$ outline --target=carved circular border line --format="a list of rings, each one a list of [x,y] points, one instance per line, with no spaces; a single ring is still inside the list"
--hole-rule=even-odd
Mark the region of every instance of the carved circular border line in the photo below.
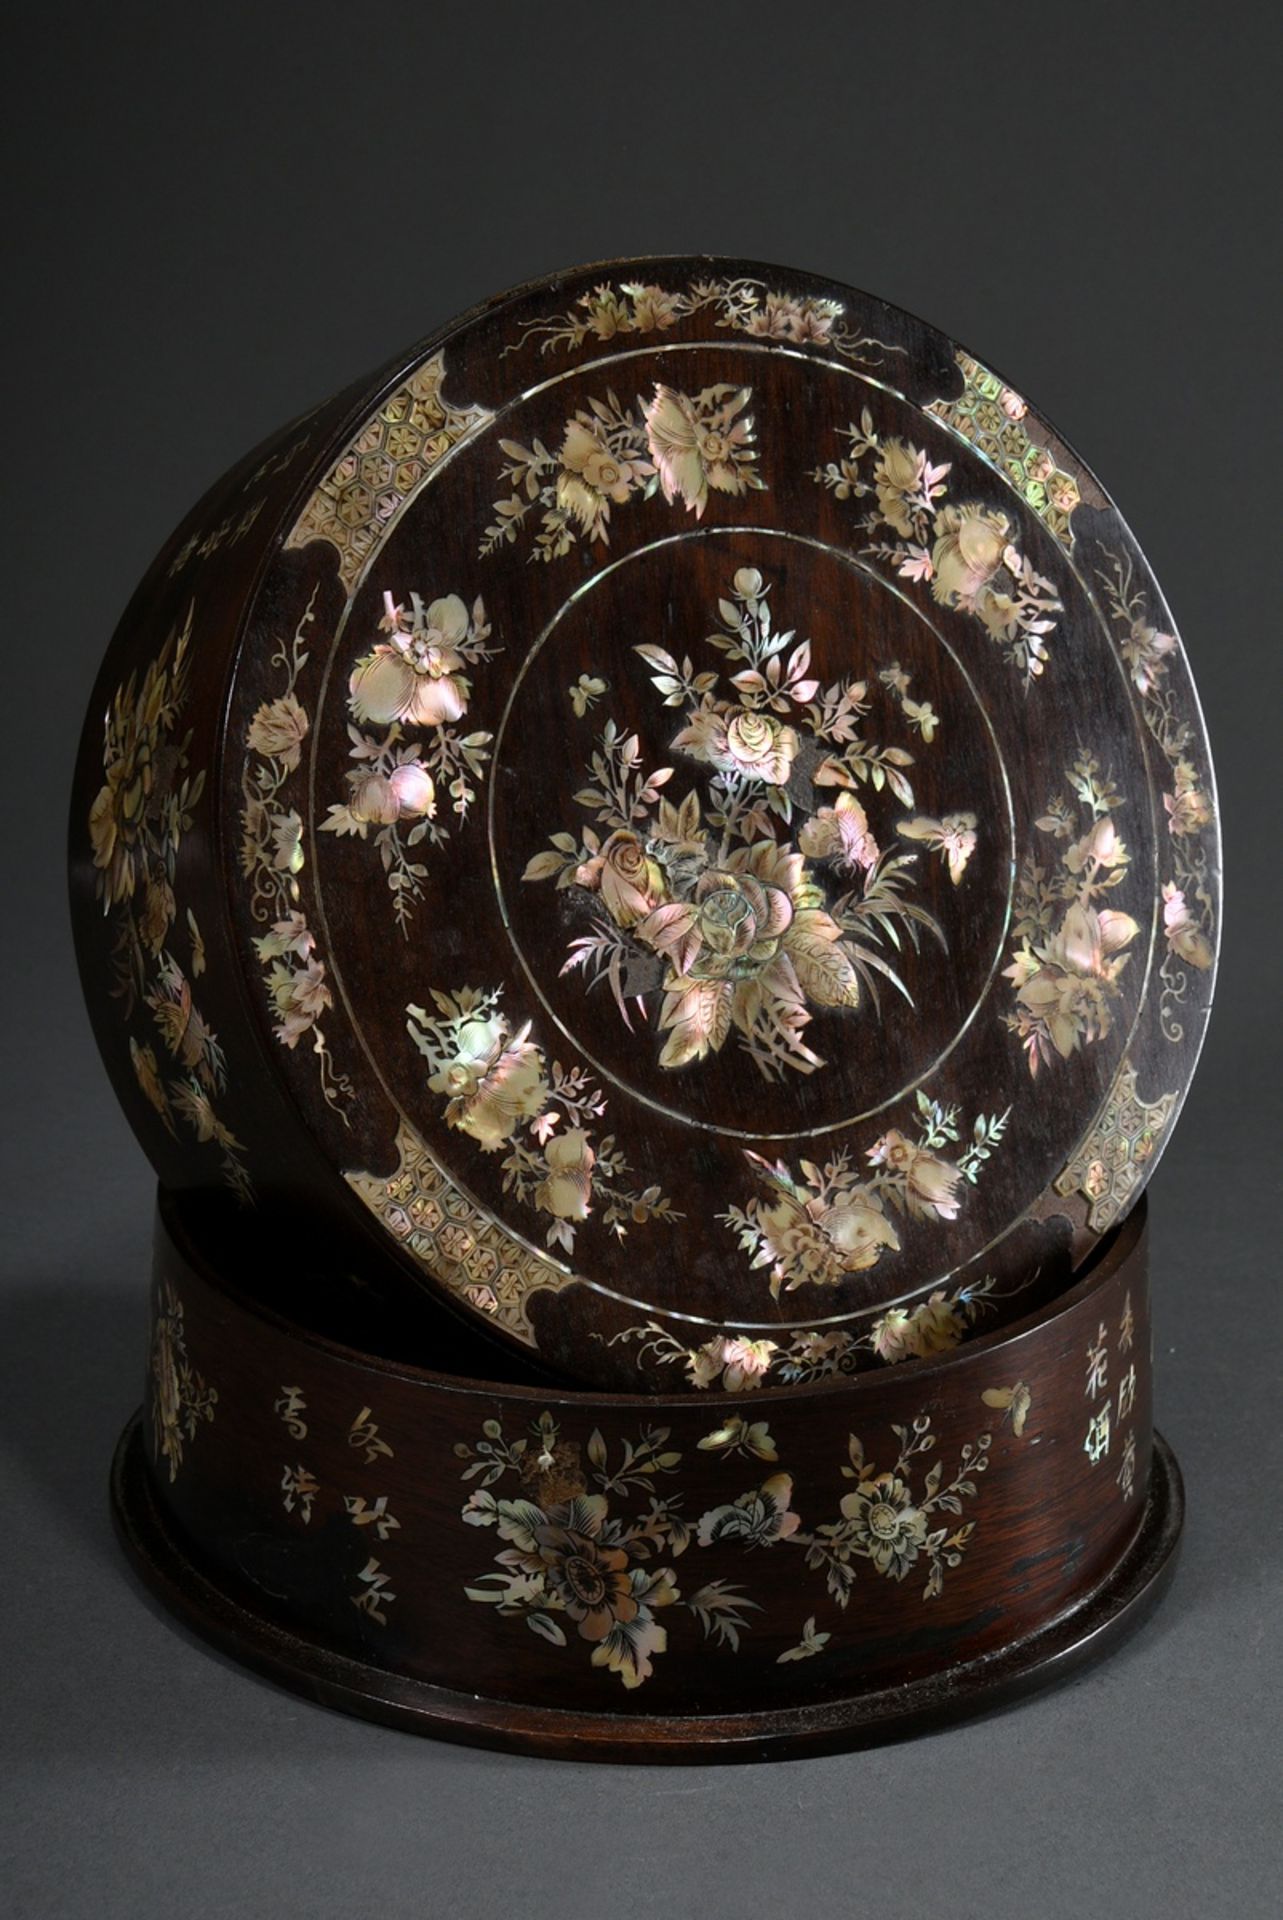
[[[408,1139],[469,1216],[512,1251],[515,1262],[539,1274],[527,1285],[515,1323],[507,1329],[526,1346],[539,1350],[525,1307],[532,1294],[579,1284],[631,1310],[653,1313],[659,1319],[709,1330],[796,1332],[871,1320],[887,1309],[927,1296],[940,1278],[920,1283],[891,1300],[830,1316],[812,1315],[790,1323],[707,1318],[633,1299],[570,1266],[491,1211],[444,1162],[390,1089],[354,1012],[331,941],[317,852],[316,799],[317,745],[334,666],[352,610],[370,569],[410,506],[457,455],[495,429],[529,398],[595,370],[661,354],[707,351],[710,347],[756,355],[780,355],[867,383],[921,414],[925,411],[900,389],[849,364],[768,341],[729,340],[716,332],[703,339],[633,348],[569,368],[526,389],[495,411],[440,400],[447,416],[466,423],[459,436],[425,474],[393,515],[379,525],[377,536],[349,584],[347,598],[335,626],[316,696],[307,769],[308,808],[305,826],[311,892],[324,938],[322,950],[349,1029],[397,1118],[398,1167],[403,1159],[402,1142]],[[399,380],[405,386],[435,358],[441,361],[440,392],[445,380],[445,345],[458,328],[451,326]],[[373,1194],[384,1182],[352,1167],[343,1176],[373,1211],[379,1212]],[[469,1283],[411,1255],[457,1298]],[[371,411],[366,427],[352,437],[353,446],[378,418],[387,398]],[[998,1234],[972,1257],[978,1259],[1008,1236]],[[998,755],[1010,809],[1005,764]]]
[[[997,764],[1006,811],[1007,845],[1007,894],[1000,911],[1000,928],[994,955],[975,1001],[950,1041],[915,1078],[873,1106],[830,1122],[783,1131],[742,1129],[706,1121],[638,1091],[599,1060],[565,1024],[549,1002],[513,930],[495,846],[495,818],[499,783],[492,781],[488,787],[487,822],[491,877],[503,927],[526,979],[544,1012],[573,1048],[626,1098],[674,1121],[731,1140],[771,1142],[825,1137],[852,1128],[890,1109],[924,1086],[962,1042],[990,996],[1010,929],[1017,862],[1014,810],[1007,765],[989,713],[980,701],[970,674],[938,628],[899,588],[862,563],[856,555],[803,534],[774,527],[735,524],[691,528],[630,550],[604,565],[577,586],[539,633],[514,677],[495,735],[493,754],[496,770],[501,762],[504,737],[525,677],[564,617],[583,602],[598,585],[634,561],[692,541],[744,536],[786,541],[820,553],[893,594],[925,628],[956,669],[987,732]]]
[[[705,351],[710,347],[739,353],[782,355],[861,382],[888,394],[931,423],[975,457],[997,477],[1023,508],[1028,508],[1028,503],[1015,486],[1009,474],[955,423],[943,409],[952,404],[939,398],[926,402],[914,400],[900,387],[850,363],[833,360],[819,353],[806,353],[779,341],[767,340],[754,341],[729,339],[715,330],[705,337],[688,341],[672,341],[631,348],[580,362],[524,389],[496,411],[490,412],[471,406],[457,406],[443,402],[448,412],[467,422],[465,429],[442,457],[430,467],[392,516],[380,524],[376,538],[351,583],[343,610],[335,626],[330,656],[326,660],[321,683],[318,689],[313,727],[313,744],[308,763],[308,792],[309,806],[306,829],[309,847],[309,865],[313,875],[312,890],[319,918],[327,936],[327,961],[347,1015],[349,1025],[374,1072],[381,1089],[401,1121],[417,1138],[421,1138],[414,1123],[404,1111],[384,1081],[377,1062],[371,1054],[360,1026],[353,1013],[338,963],[334,958],[328,942],[328,918],[325,912],[316,853],[315,796],[315,773],[316,741],[328,691],[333,660],[337,653],[354,604],[370,568],[407,510],[425,489],[464,448],[479,440],[503,422],[512,412],[532,398],[583,374],[606,369],[633,359],[654,357],[662,354]],[[1074,560],[1072,534],[1068,544],[1048,525],[1047,531],[1058,547],[1064,562],[1069,568],[1083,594],[1085,602],[1094,614],[1102,636],[1122,683],[1129,710],[1133,716],[1146,766],[1150,764],[1151,745],[1148,735],[1143,709],[1138,702],[1130,679],[1118,654],[1118,646],[1095,591]],[[1148,985],[1153,972],[1161,910],[1157,900],[1151,917],[1149,942],[1145,958],[1144,980],[1120,1062],[1119,1077],[1124,1073],[1142,1020],[1149,1004]],[[1116,508],[1088,466],[1042,418],[1032,406],[1027,412],[1044,430],[1048,438],[1068,453],[1079,470],[1102,495],[1123,531],[1127,531]],[[465,316],[460,322],[452,323],[439,337],[435,346],[425,352],[420,360],[402,375],[402,384],[406,383],[434,358],[443,355],[444,344],[465,325],[471,316]],[[1201,711],[1185,659],[1183,646],[1178,637],[1179,660],[1185,671],[1185,690],[1192,703],[1198,731],[1206,738]],[[560,1261],[548,1259],[546,1253],[517,1232],[512,1237],[538,1259],[550,1265],[567,1277],[576,1277]],[[1152,783],[1148,797],[1153,841],[1156,849],[1163,844],[1155,804],[1156,783]],[[1098,1114],[1084,1133],[1083,1142],[1089,1139],[1105,1109],[1114,1095],[1115,1088],[1111,1087],[1102,1100]],[[1152,571],[1137,548],[1137,553],[1145,572],[1152,595],[1161,602]],[[479,1211],[486,1211],[481,1203],[461,1184],[457,1187],[461,1197]],[[599,569],[580,588],[585,591],[602,575],[620,562],[611,562]],[[957,365],[961,359],[971,360],[978,369],[984,365],[955,344],[954,361]],[[977,1258],[1005,1238],[1005,1234],[997,1236],[978,1254]],[[1066,1170],[1081,1154],[1081,1144],[1065,1163]],[[300,520],[285,542],[287,548],[293,544],[295,532],[305,516],[300,516]],[[857,564],[855,556],[840,553],[838,549],[831,549],[837,557],[848,559]],[[1214,774],[1209,763],[1207,777],[1215,796]],[[761,1135],[744,1137],[772,1138],[806,1137],[799,1134],[792,1136]],[[379,409],[375,407],[370,416],[371,422],[379,417]],[[1005,764],[1001,762],[1004,778],[1004,788],[1008,793]],[[934,623],[926,619],[927,626],[935,633]],[[1159,880],[1157,859],[1155,865],[1155,881]],[[797,277],[787,275],[781,270],[779,278]],[[1027,1212],[1015,1225],[1030,1217]],[[1128,531],[1130,545],[1137,545]],[[826,1128],[818,1130],[821,1134],[835,1129]],[[891,586],[891,582],[881,581],[884,586]],[[631,557],[621,554],[620,561]],[[358,434],[353,436],[353,442],[360,438]],[[950,652],[956,663],[956,657],[950,647]],[[672,1115],[681,1120],[686,1116]],[[1219,834],[1216,847],[1219,854]],[[564,1032],[560,1022],[555,1023]],[[881,1107],[871,1111],[883,1111]],[[709,532],[720,530],[709,528]],[[311,538],[325,538],[315,535]]]
[[[663,351],[695,350],[712,345],[724,351],[761,351],[779,353],[853,376],[868,386],[896,396],[905,404],[966,445],[998,477],[1025,509],[1029,506],[1003,466],[950,420],[944,410],[958,402],[912,400],[895,383],[851,362],[836,362],[821,352],[802,351],[775,340],[748,341],[729,339],[718,329],[709,326],[705,335],[698,340],[665,342],[660,348],[653,342],[633,350],[638,356]],[[415,370],[423,366],[431,353],[442,354],[442,348],[486,312],[512,310],[538,292],[552,293],[552,285],[568,285],[573,292],[584,291],[590,283],[589,272],[595,277],[611,274],[612,266],[622,273],[626,268],[633,273],[644,266],[662,275],[665,267],[678,265],[678,260],[661,258],[650,261],[606,263],[596,269],[575,271],[556,278],[550,287],[549,282],[536,282],[515,291],[490,309],[481,308],[444,328],[435,338],[433,345],[422,349],[417,360],[398,376],[403,383],[413,377]],[[1135,1074],[1129,1057],[1143,1018],[1149,1007],[1149,985],[1160,937],[1160,909],[1156,903],[1151,925],[1145,984],[1114,1084],[1106,1095],[1081,1145],[1068,1161],[1056,1188],[1064,1196],[1068,1191],[1061,1183],[1082,1161],[1120,1089],[1125,1089],[1128,1074]],[[1152,616],[1171,625],[1163,602],[1144,557],[1116,511],[1108,495],[1101,488],[1099,497],[1110,520],[1110,527],[1091,525],[1091,546],[1106,550],[1106,533],[1112,533],[1125,558],[1137,568],[1143,587],[1147,590]],[[1089,584],[1072,552],[1067,550],[1062,539],[1061,551],[1086,597],[1109,644],[1117,668],[1126,685],[1129,708],[1135,718],[1148,765],[1153,766],[1154,747],[1150,740],[1141,701],[1129,683],[1119,652],[1119,643],[1109,624],[1095,589]],[[1181,649],[1171,663],[1173,696],[1178,707],[1190,722],[1196,744],[1203,730],[1198,702]],[[1207,993],[1196,1009],[1197,1029],[1192,1035],[1167,1033],[1165,1026],[1161,1029],[1165,1038],[1180,1046],[1181,1061],[1196,1060],[1215,977],[1214,970],[1206,976]],[[1031,408],[1028,421],[1039,428],[1056,451],[1061,464],[1085,478],[1092,490],[1098,486],[1089,468]],[[814,277],[764,267],[757,270],[764,276],[759,284],[764,287],[770,282],[804,286],[812,294],[839,292]],[[537,383],[529,389],[532,394],[563,379],[580,376],[595,366],[607,366],[631,355],[617,353],[574,362],[550,380]],[[1219,841],[1214,824],[1204,841],[1211,888],[1219,910]],[[465,434],[460,446],[493,423],[507,410],[502,407],[498,415],[487,415]],[[846,289],[849,309],[859,310],[861,304],[881,306],[868,296]],[[962,365],[967,356],[932,327],[930,334],[951,349],[955,364]],[[1209,763],[1200,768],[1202,783],[1214,800],[1215,793],[1214,774]],[[551,1262],[537,1249],[528,1249],[541,1268],[555,1267],[560,1271],[560,1262]],[[355,596],[355,589],[349,595],[338,625],[335,640],[344,627]],[[1164,840],[1161,817],[1155,823],[1154,843],[1160,857]],[[1184,1084],[1166,1098],[1172,1107],[1178,1108],[1184,1093]],[[1157,781],[1151,783],[1150,804],[1152,816],[1157,806]],[[413,496],[440,470],[441,463],[426,474]],[[550,1276],[553,1285],[564,1284],[572,1276],[565,1272],[559,1280]],[[1165,1113],[1161,1130],[1165,1131],[1170,1113]],[[519,1236],[510,1236],[516,1244],[526,1246]],[[975,362],[976,369],[985,374],[983,363]],[[383,531],[384,537],[396,521],[391,521]],[[317,875],[316,861],[312,860],[312,875]],[[309,832],[314,834],[314,823],[309,820]],[[461,1201],[469,1197],[460,1189]],[[1188,1072],[1181,1077],[1183,1083],[1188,1081]],[[708,263],[713,270],[721,263]],[[1183,981],[1177,995],[1185,989]],[[377,418],[377,408],[370,415]],[[1157,869],[1154,877],[1162,879]],[[466,410],[450,409],[456,413]]]
[[[548,1276],[543,1285],[556,1292],[575,1282],[627,1309],[650,1314],[666,1324],[692,1326],[714,1332],[766,1334],[838,1328],[870,1320],[891,1308],[898,1308],[927,1295],[935,1286],[948,1283],[962,1268],[976,1265],[1043,1209],[1047,1193],[1054,1189],[1054,1182],[1034,1196],[1019,1216],[960,1263],[954,1262],[947,1270],[878,1303],[834,1314],[813,1313],[793,1321],[743,1319],[721,1313],[714,1317],[692,1314],[637,1298],[573,1268],[495,1214],[475,1196],[419,1130],[389,1088],[352,1008],[338,961],[331,957],[330,965],[353,1032],[373,1070],[377,1081],[399,1117],[398,1137],[404,1128],[439,1174],[443,1182],[475,1216],[484,1221]],[[909,398],[902,390],[850,366],[821,355],[808,355],[768,342],[731,341],[714,335],[704,339],[636,347],[579,363],[531,386],[492,413],[477,416],[477,409],[451,409],[476,421],[425,476],[417,491],[422,491],[455,455],[493,432],[529,398],[594,371],[599,372],[634,359],[646,359],[674,353],[705,352],[711,347],[739,353],[768,354],[784,352],[789,358],[862,381],[881,390],[940,431],[1001,478],[1025,511],[1029,505],[1015,490],[1008,476],[947,418],[933,410],[940,402],[920,403]],[[400,512],[386,525],[366,559],[337,624],[332,651],[327,661],[317,700],[313,750],[309,768],[309,788],[313,802],[309,809],[308,831],[314,857],[316,835],[314,796],[316,742],[333,666],[347,622],[365,576],[400,517]],[[940,636],[937,628],[894,583],[862,566],[855,553],[773,528],[761,531],[810,545],[863,572],[902,598],[944,648],[975,698],[973,685],[955,650]],[[1088,608],[1094,613],[1102,636],[1122,682],[1127,711],[1133,715],[1143,755],[1148,752],[1143,729],[1136,718],[1127,678],[1089,587],[1053,528],[1045,529],[1078,584]],[[653,548],[699,535],[748,531],[737,524],[733,527],[721,526],[691,530],[647,544],[600,566],[580,586],[571,599],[578,599],[596,583],[626,561]],[[518,948],[518,959],[539,1000],[555,1026],[597,1071],[617,1087],[622,1084],[570,1033],[547,1004]],[[744,1133],[691,1123],[731,1138],[767,1140],[821,1136],[841,1131],[867,1115],[785,1135]],[[1146,1006],[1145,990],[1142,986],[1121,1058],[1119,1073],[1124,1072],[1133,1040]],[[1014,855],[1014,834],[1010,788],[1004,760],[987,713],[983,715],[1000,761]],[[685,1124],[689,1117],[650,1100],[630,1088],[622,1088],[628,1097]],[[319,866],[313,856],[313,890],[323,926],[328,931]],[[907,1090],[924,1085],[957,1045],[956,1039]],[[1145,979],[1152,969],[1159,915],[1157,905],[1151,918],[1149,951],[1146,956]],[[957,1037],[962,1039],[988,995],[982,996]],[[560,609],[535,642],[536,652],[560,617]],[[882,1112],[893,1106],[903,1095],[897,1094],[869,1112]],[[510,698],[496,738],[496,759],[511,702]],[[1009,878],[1006,924],[1010,925],[1012,874]],[[1104,1095],[1098,1113],[1104,1112],[1113,1096],[1113,1088]],[[492,783],[486,808],[492,819],[495,789]],[[1082,1157],[1081,1144],[1065,1163],[1066,1168]],[[1002,955],[1001,948],[990,970],[989,988]],[[1159,875],[1156,861],[1153,877],[1155,900]],[[1148,796],[1152,820],[1155,805],[1152,790]],[[506,908],[502,915],[508,928]]]

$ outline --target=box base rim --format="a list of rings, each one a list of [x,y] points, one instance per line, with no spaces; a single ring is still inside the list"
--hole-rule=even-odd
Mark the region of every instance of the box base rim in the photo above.
[[[1100,1583],[1070,1608],[1023,1638],[971,1661],[892,1685],[873,1685],[805,1706],[711,1716],[671,1716],[562,1710],[461,1692],[341,1654],[314,1638],[299,1636],[246,1606],[194,1563],[154,1497],[139,1413],[120,1435],[111,1471],[111,1508],[118,1537],[138,1576],[167,1612],[237,1663],[320,1705],[417,1734],[457,1743],[559,1759],[655,1764],[731,1763],[826,1754],[880,1745],[992,1711],[1021,1696],[1053,1686],[1111,1650],[1141,1624],[1165,1591],[1174,1572],[1184,1517],[1183,1485],[1175,1455],[1157,1431],[1143,1513],[1129,1544]]]

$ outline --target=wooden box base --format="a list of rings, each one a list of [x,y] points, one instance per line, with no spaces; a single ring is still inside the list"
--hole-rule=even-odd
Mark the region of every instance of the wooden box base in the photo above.
[[[1138,1209],[1072,1291],[1033,1317],[938,1357],[816,1387],[655,1399],[432,1372],[342,1344],[332,1305],[309,1326],[266,1305],[275,1288],[255,1259],[262,1229],[163,1197],[157,1223],[151,1358],[145,1407],[121,1437],[111,1491],[119,1535],[142,1579],[172,1612],[239,1661],[322,1703],[438,1737],[553,1756],[688,1763],[828,1752],[901,1736],[1051,1683],[1107,1648],[1142,1617],[1170,1577],[1183,1516],[1180,1476],[1168,1448],[1152,1434],[1144,1216]]]

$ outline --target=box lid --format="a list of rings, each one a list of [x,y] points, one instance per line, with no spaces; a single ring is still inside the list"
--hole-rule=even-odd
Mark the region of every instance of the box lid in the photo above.
[[[1183,652],[1144,557],[1098,482],[1021,394],[933,329],[871,297],[794,272],[707,258],[615,262],[530,286],[454,324],[361,398],[271,544],[229,654],[217,795],[226,915],[275,1073],[330,1179],[399,1269],[496,1332],[578,1377],[641,1387],[779,1382],[931,1352],[1015,1312],[1078,1265],[1135,1200],[1169,1136],[1202,1040],[1217,947],[1219,862],[1211,763]]]

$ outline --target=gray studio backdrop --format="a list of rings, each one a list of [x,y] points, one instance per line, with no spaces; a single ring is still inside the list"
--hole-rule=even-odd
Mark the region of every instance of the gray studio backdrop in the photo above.
[[[0,1911],[27,1916],[395,1916],[792,1915],[1263,1916],[1276,1910],[1280,1548],[1279,1258],[1279,542],[1276,96],[1281,72],[1273,10],[1139,5],[520,5],[40,7],[7,30],[11,381],[5,428],[4,1053],[4,1636]],[[139,1597],[113,1545],[104,1501],[109,1449],[139,1390],[151,1179],[109,1093],[79,1004],[63,901],[64,792],[95,663],[140,571],[197,492],[267,430],[498,287],[582,258],[701,247],[778,260],[868,287],[938,323],[1037,399],[1103,476],[1150,554],[1189,646],[1219,761],[1229,901],[1219,1007],[1196,1088],[1153,1187],[1159,1418],[1187,1473],[1191,1514],[1179,1582],[1144,1635],[1076,1686],[988,1721],[870,1755],[733,1771],[593,1771],[437,1747],[308,1708],[189,1643]]]

